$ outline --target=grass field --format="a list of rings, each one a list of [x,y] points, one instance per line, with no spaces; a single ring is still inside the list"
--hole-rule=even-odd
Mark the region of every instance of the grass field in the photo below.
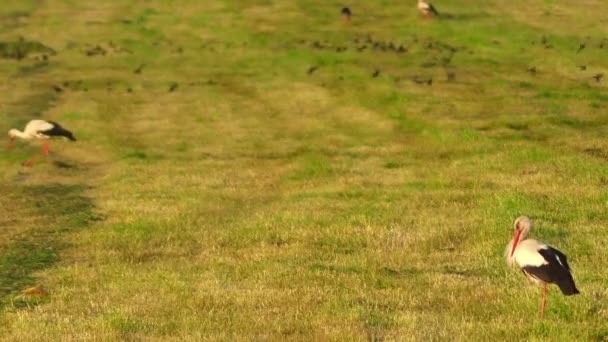
[[[170,1],[25,1],[0,6],[0,127],[6,131],[35,118],[54,119],[75,132],[78,142],[52,142],[50,160],[25,169],[20,163],[40,150],[36,143],[17,143],[13,151],[0,153],[0,341],[85,340],[417,340],[484,341],[493,340],[608,341],[608,215],[608,4],[601,0],[527,1],[435,1],[443,17],[429,22],[419,17],[413,0],[355,1],[351,23],[340,20],[341,3],[316,0]],[[512,220],[523,214],[533,217],[537,229],[532,236],[558,247],[569,256],[581,296],[565,297],[551,286],[545,322],[538,319],[541,289],[529,284],[521,273],[507,268],[501,255],[512,234]],[[38,293],[22,292],[31,287],[43,288]]]

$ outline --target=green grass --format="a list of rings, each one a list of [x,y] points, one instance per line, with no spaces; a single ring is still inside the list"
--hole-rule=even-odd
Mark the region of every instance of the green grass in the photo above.
[[[353,21],[346,25],[339,16],[340,6],[319,1],[212,1],[126,3],[122,2],[24,1],[0,8],[0,73],[6,76],[0,87],[0,126],[7,130],[39,117],[58,121],[74,131],[79,142],[52,142],[50,159],[25,170],[20,163],[39,151],[39,144],[17,142],[13,150],[0,153],[0,340],[479,340],[604,340],[607,336],[608,305],[606,268],[608,155],[605,80],[597,81],[592,76],[608,72],[605,56],[608,32],[601,18],[608,8],[599,2],[549,1],[534,3],[465,0],[436,4],[446,16],[432,22],[419,19],[414,3],[391,0],[353,4]],[[566,298],[551,286],[545,322],[537,320],[541,290],[527,283],[523,274],[506,268],[502,256],[515,216],[530,215],[538,226],[533,235],[558,247],[568,254],[581,295]],[[404,54],[366,42],[370,39],[407,48]],[[41,285],[48,293],[41,297],[26,296],[21,291]]]

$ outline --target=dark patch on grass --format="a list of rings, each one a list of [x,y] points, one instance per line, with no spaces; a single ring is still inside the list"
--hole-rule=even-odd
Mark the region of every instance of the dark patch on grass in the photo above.
[[[86,56],[90,56],[88,57],[95,56],[99,56],[97,55],[105,56],[107,53],[106,49],[98,45],[95,46],[86,50],[85,52]]]
[[[271,233],[269,237],[266,240],[267,243],[276,247],[281,247],[289,245],[290,240],[287,238],[277,233]]]
[[[523,89],[534,89],[535,87],[535,85],[533,83],[524,81],[522,81],[518,83],[518,86]]]
[[[546,89],[541,89],[536,96],[538,98],[554,99],[558,99],[562,98],[561,94],[558,93],[552,90]]]
[[[186,142],[179,142],[175,147],[175,151],[178,152],[188,152],[191,148],[190,144],[189,144]]]
[[[574,118],[568,117],[558,117],[550,119],[552,120],[550,121],[554,124],[562,126],[567,126],[573,128],[584,128],[591,127],[597,125],[594,123],[589,121],[585,121]]]
[[[39,42],[35,41],[30,41],[20,38],[19,40],[15,41],[0,42],[0,58],[21,60],[31,54],[36,53],[54,55],[55,51],[51,48]]]
[[[506,128],[507,127],[511,129],[520,131],[521,130],[527,130],[528,128],[528,123],[524,122],[510,122],[506,124]]]
[[[396,169],[401,167],[401,164],[398,162],[394,161],[390,160],[392,161],[388,161],[384,164],[384,168],[391,169]]]
[[[94,220],[95,216],[92,211],[94,207],[90,199],[82,195],[85,187],[78,185],[49,184],[45,185],[24,186],[17,190],[18,196],[25,200],[21,203],[27,203],[31,205],[31,215],[37,215],[41,224],[18,236],[12,241],[5,245],[0,256],[0,306],[8,305],[10,297],[28,286],[34,285],[33,273],[49,267],[59,259],[58,253],[67,245],[61,238],[61,234],[83,228],[90,222]],[[18,306],[33,303],[28,300],[23,303],[18,302],[12,304]],[[14,192],[13,188],[6,187],[2,192]]]
[[[24,66],[19,68],[19,75],[24,76],[46,71],[48,70],[49,63],[46,61],[42,61],[44,62],[38,62],[30,65]]]
[[[130,152],[125,155],[124,158],[130,159],[151,160],[158,160],[162,158],[163,157],[159,154],[154,154],[148,153],[144,151],[139,150],[135,150],[135,151]]]
[[[59,168],[68,169],[73,169],[77,168],[76,165],[67,163],[62,161],[53,161],[53,165]]]
[[[174,92],[179,86],[180,85],[176,82],[171,82],[169,86],[169,90],[168,91],[170,92]]]
[[[608,160],[608,151],[604,149],[598,148],[586,148],[582,150],[582,152],[595,158],[603,159],[604,160]]]

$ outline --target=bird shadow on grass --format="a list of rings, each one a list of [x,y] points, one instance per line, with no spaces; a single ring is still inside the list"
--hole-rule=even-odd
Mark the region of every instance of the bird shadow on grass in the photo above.
[[[449,13],[441,12],[439,17],[438,18],[438,19],[443,20],[458,20],[462,21],[467,20],[471,20],[483,18],[488,16],[487,14],[483,13],[467,13],[453,14]]]
[[[34,218],[34,226],[13,238],[2,247],[0,257],[0,308],[10,305],[16,308],[34,305],[44,300],[44,298],[23,296],[16,295],[26,287],[36,285],[36,280],[33,274],[51,266],[59,260],[59,252],[68,246],[62,238],[63,234],[85,228],[92,222],[101,218],[93,212],[94,206],[91,199],[83,195],[85,185],[43,184],[16,187],[0,186],[0,190],[4,193],[12,192],[13,196],[23,198],[17,205],[27,205],[28,221]],[[3,214],[8,215],[11,223],[24,224],[19,217],[12,218],[10,210]]]
[[[61,161],[53,161],[53,165],[59,168],[66,169],[75,169],[78,167],[74,164],[72,164]]]

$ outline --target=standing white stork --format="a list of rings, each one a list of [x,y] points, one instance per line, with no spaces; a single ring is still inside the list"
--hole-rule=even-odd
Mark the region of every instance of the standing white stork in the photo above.
[[[525,216],[519,216],[514,223],[514,237],[507,246],[505,252],[505,256],[509,265],[516,264],[528,278],[537,284],[543,286],[543,295],[541,305],[541,320],[544,319],[544,315],[546,300],[547,284],[556,284],[564,295],[568,296],[578,294],[579,292],[575,285],[566,256],[558,250],[540,241],[532,239],[527,239],[528,234],[532,228],[532,224],[529,218]]]
[[[426,1],[422,0],[418,0],[417,7],[418,9],[424,17],[428,19],[432,19],[433,16],[439,16],[439,13],[434,6],[430,3]]]
[[[66,138],[72,141],[76,141],[74,134],[57,123],[52,121],[38,120],[31,120],[24,128],[23,132],[13,128],[8,132],[9,136],[9,149],[11,149],[15,138],[20,138],[25,140],[40,139],[44,140],[57,137],[61,137]],[[41,155],[48,156],[49,152],[49,146],[46,141],[43,145]],[[27,167],[32,166],[34,161],[41,156],[36,156],[24,162],[23,165]]]

